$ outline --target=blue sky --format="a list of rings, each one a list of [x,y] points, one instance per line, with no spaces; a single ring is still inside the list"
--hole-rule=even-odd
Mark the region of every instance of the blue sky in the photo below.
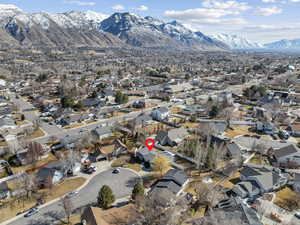
[[[52,13],[63,12],[73,10],[85,11],[90,10],[109,15],[117,11],[122,12],[127,11],[142,15],[149,15],[166,21],[177,20],[190,28],[207,34],[226,33],[240,35],[254,41],[266,42],[275,41],[281,39],[287,39],[300,38],[300,19],[299,15],[300,9],[300,0],[203,0],[5,0],[0,3],[9,4],[14,4],[26,12],[33,12],[46,11]]]

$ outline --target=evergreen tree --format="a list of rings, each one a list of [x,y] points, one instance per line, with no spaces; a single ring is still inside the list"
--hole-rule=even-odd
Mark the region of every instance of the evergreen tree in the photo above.
[[[110,207],[114,202],[115,201],[115,197],[113,193],[113,192],[109,186],[105,185],[100,189],[100,190],[98,194],[98,204],[101,208],[106,209]]]
[[[138,197],[143,197],[144,195],[144,188],[142,184],[143,183],[138,182],[140,183],[136,183],[134,186],[132,193],[132,199],[134,200]]]

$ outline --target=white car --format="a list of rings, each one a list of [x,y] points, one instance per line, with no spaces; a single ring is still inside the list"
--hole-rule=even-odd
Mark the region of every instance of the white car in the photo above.
[[[73,191],[69,193],[65,196],[68,198],[70,198],[78,194],[80,192],[77,191]]]

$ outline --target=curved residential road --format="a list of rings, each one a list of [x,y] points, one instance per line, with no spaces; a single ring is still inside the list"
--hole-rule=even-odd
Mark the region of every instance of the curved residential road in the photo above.
[[[72,197],[73,208],[76,209],[96,202],[98,193],[100,189],[103,185],[107,185],[111,187],[115,195],[116,199],[124,198],[130,195],[132,191],[134,184],[141,179],[138,174],[128,169],[120,168],[120,174],[112,174],[113,169],[105,170],[107,171],[102,172],[91,179],[88,184],[79,191],[78,195]],[[41,208],[38,213],[28,218],[21,216],[14,221],[7,224],[9,225],[53,225],[58,219],[64,218],[64,213],[60,201],[57,201],[49,205]]]

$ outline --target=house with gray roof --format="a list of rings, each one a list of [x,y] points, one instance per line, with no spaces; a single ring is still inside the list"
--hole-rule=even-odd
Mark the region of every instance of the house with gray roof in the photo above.
[[[178,128],[172,129],[168,131],[160,131],[157,135],[155,139],[159,144],[164,146],[166,145],[171,146],[175,146],[182,142],[183,140],[189,136],[189,134],[186,128],[182,127],[180,128]]]
[[[222,210],[225,215],[226,218],[237,218],[241,225],[263,225],[258,216],[256,211],[252,208],[247,206],[242,199],[234,197],[230,197],[232,198],[221,200],[219,203],[216,210]]]
[[[145,164],[143,165],[147,168],[149,168],[151,167],[156,156],[159,155],[163,156],[169,160],[170,162],[174,161],[173,156],[169,154],[166,154],[166,152],[159,152],[153,151],[155,150],[150,151],[145,147],[138,149],[135,154],[135,157],[141,162]]]
[[[5,118],[0,118],[0,129],[13,129],[17,127],[15,121],[12,119],[8,117],[3,117]]]
[[[108,126],[99,126],[97,127],[91,131],[91,134],[95,137],[100,140],[106,138],[113,136],[112,128]]]
[[[160,107],[153,109],[151,113],[152,119],[154,120],[161,121],[167,119],[169,116],[169,109],[165,107]]]
[[[295,173],[294,177],[293,190],[296,192],[300,193],[300,173]]]
[[[278,189],[283,186],[287,183],[287,177],[278,170],[279,171],[273,171],[263,168],[259,169],[255,169],[250,167],[244,167],[240,172],[240,176],[241,182],[237,183],[232,190],[235,194],[243,198],[254,198],[259,195],[262,194],[266,193],[271,192]]]
[[[2,200],[10,197],[10,191],[8,187],[6,182],[1,182],[0,185],[0,200]]]
[[[230,144],[229,142],[226,146],[227,151],[227,155],[231,158],[234,158],[241,157],[241,149],[236,143],[232,142]]]
[[[288,145],[276,150],[274,150],[273,155],[277,165],[279,166],[292,167],[299,167],[300,165],[300,150],[293,144],[289,145]]]
[[[175,196],[179,196],[182,192],[185,187],[189,181],[189,178],[185,172],[181,170],[174,169],[170,169],[165,175],[162,179],[158,180],[153,186],[150,192],[153,192],[167,189],[168,190],[172,192]]]
[[[142,113],[137,116],[137,117],[132,120],[131,125],[135,128],[139,128],[147,125],[152,123],[153,121],[151,116],[145,113]]]

